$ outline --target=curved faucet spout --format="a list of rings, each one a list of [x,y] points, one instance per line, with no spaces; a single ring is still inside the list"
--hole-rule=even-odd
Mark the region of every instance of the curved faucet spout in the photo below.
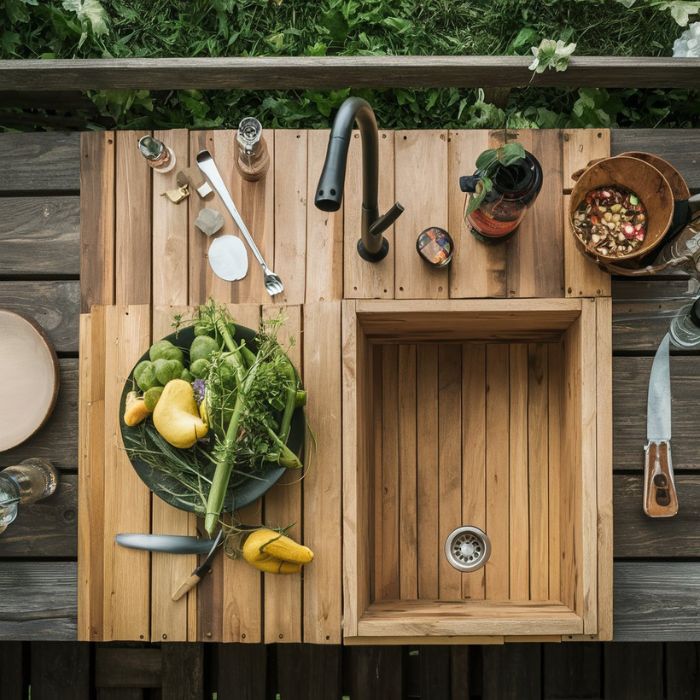
[[[345,100],[340,107],[334,121],[330,136],[324,165],[319,181],[315,197],[315,204],[318,209],[329,212],[337,211],[341,205],[344,187],[348,152],[353,126],[356,122],[361,133],[362,145],[362,175],[363,181],[361,238],[358,242],[358,252],[364,259],[375,262],[385,257],[388,251],[388,242],[383,236],[383,231],[387,229],[404,209],[398,203],[383,217],[379,217],[378,204],[378,130],[374,112],[366,100],[356,97],[352,97]]]

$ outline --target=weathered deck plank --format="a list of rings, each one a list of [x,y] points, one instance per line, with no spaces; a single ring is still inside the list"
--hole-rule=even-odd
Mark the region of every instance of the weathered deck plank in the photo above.
[[[616,562],[614,569],[614,641],[676,641],[687,640],[700,641],[700,562]]]
[[[2,561],[0,567],[0,639],[17,641],[28,640],[63,641],[76,639],[77,599],[76,563],[57,561],[50,562],[34,561],[19,562],[15,561]]]
[[[700,130],[672,129],[617,129],[612,131],[611,152],[617,154],[628,151],[644,151],[653,153],[664,158],[673,164],[683,175],[691,189],[700,189],[700,162],[697,157],[700,150]]]
[[[16,520],[0,538],[0,558],[8,557],[33,559],[47,557],[75,557],[77,553],[77,475],[64,473],[61,477],[56,493],[50,497],[37,503],[20,507]]]
[[[79,272],[80,216],[80,198],[76,196],[57,196],[53,197],[0,197],[0,273],[13,278],[43,276],[77,276]]]
[[[79,191],[79,172],[80,168],[79,145],[80,134],[75,132],[33,132],[31,133],[5,133],[0,140],[0,162],[4,164],[0,172],[0,193],[26,191],[75,192]]]

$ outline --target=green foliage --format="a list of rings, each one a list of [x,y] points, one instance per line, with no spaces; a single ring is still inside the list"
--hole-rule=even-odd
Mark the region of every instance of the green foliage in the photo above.
[[[679,30],[674,15],[699,3],[638,0],[628,9],[610,0],[474,0],[470,2],[407,0],[46,0],[5,0],[0,3],[0,58],[223,56],[288,56],[527,54],[548,35],[565,44],[576,42],[576,55],[668,55]],[[673,90],[539,90],[536,77],[531,88],[511,91],[506,104],[496,104],[480,90],[440,89],[353,90],[371,102],[382,128],[513,128],[579,126],[688,126],[698,124],[698,92]],[[24,112],[12,107],[0,108],[0,125],[6,127],[130,128],[135,129],[186,127],[197,129],[235,127],[244,115],[255,114],[266,128],[327,128],[335,109],[352,91],[341,89],[328,91],[100,91],[89,94],[93,107],[69,112],[65,120],[59,111]],[[555,53],[553,66],[562,66]]]
[[[643,0],[637,7],[657,8],[660,10],[668,10],[675,21],[681,26],[687,26],[691,16],[700,13],[700,2],[695,2],[684,0]],[[629,9],[636,5],[637,0],[616,0]]]

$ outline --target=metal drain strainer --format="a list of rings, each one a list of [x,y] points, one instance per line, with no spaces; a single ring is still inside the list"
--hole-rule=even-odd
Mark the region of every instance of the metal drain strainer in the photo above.
[[[484,566],[490,557],[491,545],[488,536],[479,528],[472,526],[462,526],[451,532],[445,543],[445,554],[450,564],[459,571],[468,572],[476,570]]]

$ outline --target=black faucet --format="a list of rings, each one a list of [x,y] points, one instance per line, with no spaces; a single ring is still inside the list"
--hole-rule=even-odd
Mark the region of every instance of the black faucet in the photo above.
[[[350,97],[342,103],[335,118],[331,132],[324,166],[319,181],[315,198],[315,204],[318,209],[329,212],[337,211],[341,205],[344,187],[348,150],[353,126],[356,120],[360,130],[362,142],[363,197],[362,206],[362,226],[361,237],[357,244],[358,253],[365,261],[376,262],[382,260],[388,252],[389,244],[382,234],[388,227],[392,225],[404,210],[403,206],[397,202],[382,217],[378,213],[378,129],[374,113],[369,103],[362,98]]]

